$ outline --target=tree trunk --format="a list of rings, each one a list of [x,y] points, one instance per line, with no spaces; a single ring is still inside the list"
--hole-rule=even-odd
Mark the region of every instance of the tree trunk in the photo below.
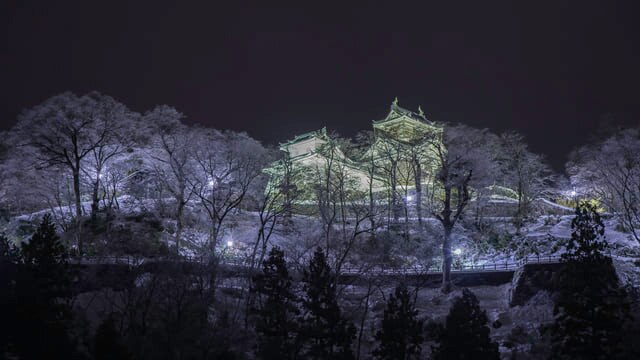
[[[374,204],[373,183],[373,174],[370,174],[369,185],[369,215],[370,227],[372,230],[375,229],[374,209],[375,204]]]
[[[517,191],[518,200],[517,221],[517,229],[519,233],[519,231],[523,224],[524,213],[523,204],[523,195],[522,188],[520,184],[518,184]]]
[[[421,174],[421,166],[419,162],[420,161],[416,161],[415,174],[416,202],[416,212],[418,219],[418,223],[421,230],[422,228],[422,205],[421,201],[422,197]]]
[[[99,209],[99,193],[100,181],[101,171],[102,170],[98,169],[97,170],[96,178],[93,184],[92,194],[91,217],[92,222],[96,220],[98,211]]]
[[[391,207],[393,218],[393,226],[395,227],[398,225],[400,216],[400,208],[398,199],[397,186],[397,172],[396,163],[392,164],[391,183]]]
[[[441,291],[444,293],[448,293],[452,291],[452,286],[450,277],[451,271],[452,260],[451,243],[451,229],[448,229],[445,225],[444,233],[443,246],[442,251],[443,251],[442,284]]]
[[[444,202],[444,207],[442,211],[440,220],[441,220],[443,227],[443,240],[442,253],[443,257],[442,270],[443,277],[441,290],[444,294],[450,292],[452,289],[450,278],[451,267],[452,263],[451,244],[451,234],[453,226],[453,223],[451,219],[451,192],[452,190],[450,185],[445,185],[444,190],[445,195]]]
[[[214,219],[212,222],[211,236],[210,241],[210,246],[213,254],[215,255],[215,251],[217,246],[218,238],[219,237],[221,221],[218,219]]]
[[[78,218],[82,216],[81,194],[80,191],[80,184],[79,163],[77,167],[73,170],[73,184],[75,199],[76,217]]]
[[[76,162],[76,166],[73,170],[73,184],[75,199],[76,214],[75,221],[75,239],[78,246],[78,255],[82,256],[83,252],[83,243],[82,238],[79,233],[80,229],[80,219],[82,215],[81,195],[80,190],[80,163],[78,159]]]
[[[176,249],[176,254],[179,255],[180,241],[183,230],[183,225],[184,227],[182,220],[185,203],[182,199],[176,199],[177,201],[178,207],[177,205],[176,219],[177,223],[176,224],[176,233],[175,237]]]

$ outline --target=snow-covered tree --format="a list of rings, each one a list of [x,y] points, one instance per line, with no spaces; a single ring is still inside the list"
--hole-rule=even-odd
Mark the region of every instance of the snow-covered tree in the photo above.
[[[139,115],[129,110],[126,106],[107,96],[102,96],[98,94],[92,94],[96,102],[96,115],[103,119],[107,122],[106,129],[103,135],[103,141],[96,143],[82,168],[83,173],[89,181],[91,189],[91,217],[95,220],[99,207],[100,191],[104,184],[110,163],[120,156],[131,150],[134,145],[137,138],[136,134],[140,128],[139,119]]]
[[[541,196],[549,195],[554,181],[554,176],[552,170],[547,164],[542,156],[531,152],[528,148],[523,136],[515,132],[507,132],[500,135],[500,153],[499,158],[500,166],[502,171],[501,178],[502,185],[514,190],[517,194],[518,206],[516,217],[521,221],[529,213],[532,201]]]
[[[190,186],[209,216],[211,224],[209,247],[212,251],[215,251],[219,237],[229,214],[239,208],[248,193],[265,190],[255,188],[256,180],[262,173],[262,169],[268,164],[269,160],[264,147],[245,133],[238,133],[230,131],[221,132],[211,129],[198,129],[192,145],[195,165],[195,175],[190,180]]]
[[[333,134],[319,150],[323,157],[322,164],[315,169],[314,186],[316,192],[317,208],[324,228],[326,255],[333,260],[333,268],[335,272],[339,273],[349,254],[363,234],[373,232],[370,219],[375,215],[371,213],[371,207],[366,195],[361,189],[359,179],[351,173],[350,162],[341,149],[349,147],[348,141]]]
[[[82,201],[81,178],[84,169],[88,169],[90,157],[101,159],[100,163],[104,166],[104,161],[108,160],[107,152],[99,150],[113,144],[112,130],[118,127],[113,124],[128,113],[125,107],[109,97],[96,92],[92,92],[82,96],[78,96],[68,91],[45,100],[43,103],[23,112],[11,132],[14,146],[26,147],[31,154],[37,168],[46,168],[55,167],[64,169],[70,173],[75,201],[75,215],[77,219],[83,214]],[[79,254],[83,252],[82,237],[77,237]],[[99,175],[94,183],[99,185]]]
[[[375,136],[373,131],[368,130],[366,131],[361,131],[356,135],[355,142],[351,148],[350,151],[352,158],[360,159],[362,163],[361,167],[366,173],[367,179],[366,188],[369,211],[371,215],[369,219],[370,228],[375,229],[377,224],[376,221],[376,216],[379,212],[377,208],[374,194],[374,190],[377,173],[377,169],[375,153],[367,150],[372,147],[375,142]]]
[[[554,309],[555,321],[550,327],[552,346],[551,350],[553,359],[624,359],[638,357],[630,354],[634,347],[625,346],[625,336],[633,332],[628,332],[629,308],[625,291],[620,287],[616,271],[611,260],[605,253],[607,243],[604,234],[605,227],[594,205],[583,201],[576,207],[576,215],[572,221],[572,237],[563,256],[563,268],[559,275],[557,288],[559,289]]]
[[[400,217],[404,207],[402,202],[403,196],[403,188],[402,179],[408,179],[412,178],[412,168],[408,166],[406,147],[404,143],[395,140],[393,137],[379,136],[377,143],[377,155],[378,159],[375,160],[376,171],[385,179],[387,190],[387,228],[398,226]],[[404,186],[405,191],[407,186]]]
[[[491,184],[497,171],[496,150],[497,145],[496,136],[485,129],[481,130],[462,125],[445,127],[444,133],[441,139],[437,136],[429,139],[434,150],[437,170],[435,191],[439,193],[433,205],[433,214],[441,223],[443,230],[443,242],[442,246],[443,262],[443,277],[442,290],[448,293],[451,289],[450,274],[452,262],[451,241],[451,235],[455,225],[462,217],[471,199],[473,188],[479,189]]]
[[[571,181],[582,196],[593,196],[620,218],[626,230],[630,232],[639,243],[640,240],[640,128],[631,128],[618,131],[608,138],[600,142],[582,147],[573,152],[570,160],[567,164],[567,170],[571,177]]]
[[[151,144],[149,151],[152,161],[150,165],[157,180],[171,195],[175,203],[174,217],[176,221],[175,241],[176,245],[176,252],[179,253],[184,225],[183,219],[185,208],[193,194],[192,188],[189,184],[195,173],[195,163],[193,153],[193,148],[195,136],[195,132],[180,121],[185,117],[174,108],[167,106],[159,106],[144,114],[143,121],[150,126]]]
[[[281,223],[286,226],[285,219],[290,217],[300,192],[296,184],[300,180],[303,168],[294,166],[288,153],[284,153],[284,155],[273,167],[273,171],[265,172],[258,177],[256,186],[258,190],[254,195],[259,219],[258,232],[251,256],[251,267],[260,264],[266,253],[269,240],[277,225]],[[265,158],[275,158],[275,151],[266,150],[265,154]]]

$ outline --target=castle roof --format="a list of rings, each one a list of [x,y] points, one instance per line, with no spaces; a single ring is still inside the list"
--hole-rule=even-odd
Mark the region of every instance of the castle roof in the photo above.
[[[311,131],[295,136],[294,138],[283,143],[279,143],[280,147],[284,147],[290,145],[306,140],[310,139],[314,137],[325,137],[327,134],[326,127],[316,130]]]
[[[423,123],[427,123],[428,121],[424,114],[420,108],[418,113],[412,111],[399,106],[396,98],[392,104],[391,104],[389,113],[384,119],[380,120],[374,120],[373,123],[374,125],[397,119],[404,116],[414,120],[419,121]]]

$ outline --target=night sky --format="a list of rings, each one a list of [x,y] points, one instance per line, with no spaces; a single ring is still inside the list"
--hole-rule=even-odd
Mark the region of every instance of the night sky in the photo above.
[[[208,1],[197,7],[190,2],[134,1],[3,1],[0,9],[4,35],[0,61],[0,95],[3,105],[0,111],[0,129],[10,128],[23,108],[34,106],[48,97],[67,90],[82,93],[97,89],[142,112],[162,103],[172,105],[187,115],[189,123],[244,131],[270,145],[299,133],[323,127],[351,136],[358,130],[371,128],[371,120],[383,118],[396,95],[400,105],[414,110],[420,104],[428,117],[434,120],[463,123],[500,132],[511,128],[524,134],[534,151],[546,154],[556,170],[562,170],[568,151],[592,137],[605,123],[618,122],[628,125],[637,124],[640,113],[640,27],[637,20],[640,8],[632,2],[596,1],[490,1],[423,1],[419,7],[404,7],[389,1],[379,6],[343,1],[337,3],[301,1],[278,5],[274,2]]]

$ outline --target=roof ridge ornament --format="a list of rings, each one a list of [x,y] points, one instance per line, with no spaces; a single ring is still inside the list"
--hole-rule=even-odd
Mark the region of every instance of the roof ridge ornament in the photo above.
[[[398,98],[397,95],[392,103],[394,106],[398,106]]]
[[[424,117],[424,113],[422,109],[421,108],[420,104],[418,107],[418,113],[419,115]]]

